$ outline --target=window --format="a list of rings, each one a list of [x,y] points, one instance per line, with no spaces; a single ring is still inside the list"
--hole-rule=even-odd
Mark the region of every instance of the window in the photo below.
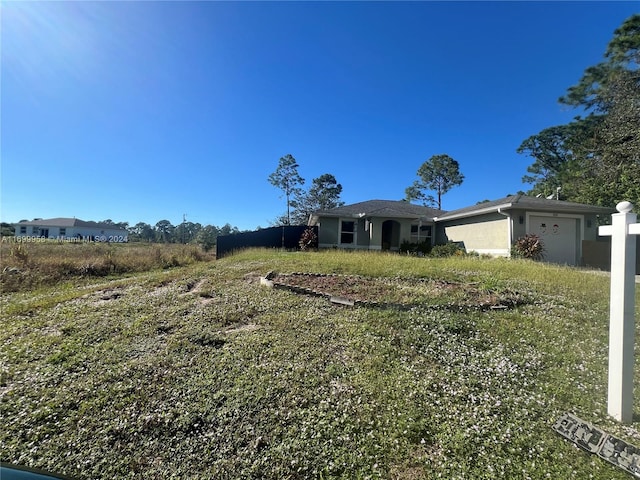
[[[27,231],[27,227],[25,226],[20,226],[20,234],[22,235],[26,235]]]
[[[345,221],[341,221],[340,244],[351,244],[355,243],[355,221]]]
[[[62,226],[59,231],[59,235],[62,236],[66,236],[66,228],[62,228]]]
[[[432,225],[411,225],[411,242],[416,243],[423,242],[431,239],[432,233]]]

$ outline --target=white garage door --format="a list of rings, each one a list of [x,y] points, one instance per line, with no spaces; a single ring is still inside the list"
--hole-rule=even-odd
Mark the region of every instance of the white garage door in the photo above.
[[[576,265],[577,261],[577,220],[573,218],[538,216],[532,216],[529,219],[529,232],[538,235],[544,243],[545,251],[544,261],[563,264]]]

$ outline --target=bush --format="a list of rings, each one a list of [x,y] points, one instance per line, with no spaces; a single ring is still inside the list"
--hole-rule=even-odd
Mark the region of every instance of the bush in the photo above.
[[[405,253],[411,255],[418,255],[420,256],[429,254],[431,250],[431,244],[429,240],[417,243],[413,243],[406,241],[402,242],[400,246],[400,252]]]
[[[462,255],[466,255],[466,251],[460,244],[453,242],[447,242],[449,243],[434,246],[431,250],[430,255],[434,257],[446,257],[455,255],[459,256]]]
[[[299,247],[301,251],[306,251],[310,249],[316,249],[318,244],[318,239],[316,234],[314,228],[310,227],[305,229],[302,234],[299,241]]]
[[[538,236],[534,234],[528,234],[519,238],[518,238],[511,248],[511,256],[517,258],[523,258],[535,260],[541,260],[544,256],[544,244]]]

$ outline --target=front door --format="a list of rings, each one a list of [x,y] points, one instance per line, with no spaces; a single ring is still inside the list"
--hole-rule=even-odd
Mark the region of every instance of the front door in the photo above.
[[[395,250],[399,249],[400,227],[399,222],[392,220],[388,220],[383,222],[382,227],[382,244],[381,246],[382,250]]]

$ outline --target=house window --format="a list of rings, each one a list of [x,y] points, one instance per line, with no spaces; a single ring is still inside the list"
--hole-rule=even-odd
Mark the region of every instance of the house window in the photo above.
[[[60,228],[59,233],[60,236],[66,236],[66,228]]]
[[[342,244],[351,244],[355,243],[355,221],[345,221],[341,221],[340,242]]]
[[[27,227],[25,226],[20,226],[20,231],[19,231],[21,235],[26,235],[27,231]]]
[[[411,242],[416,243],[427,241],[431,239],[432,235],[432,225],[411,225]]]

